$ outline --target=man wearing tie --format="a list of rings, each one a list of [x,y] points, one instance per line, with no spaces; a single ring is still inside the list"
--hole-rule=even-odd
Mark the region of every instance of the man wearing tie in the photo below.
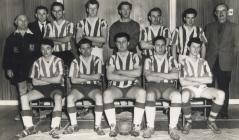
[[[28,26],[32,33],[33,33],[35,38],[37,42],[39,42],[43,39],[44,33],[45,35],[46,25],[50,22],[47,19],[48,15],[48,11],[47,7],[40,5],[41,6],[37,6],[35,10],[35,17],[37,19],[33,22],[29,23],[29,25]]]

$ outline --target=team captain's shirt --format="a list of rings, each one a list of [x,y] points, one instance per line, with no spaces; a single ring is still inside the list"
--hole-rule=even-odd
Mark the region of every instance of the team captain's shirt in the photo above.
[[[41,77],[48,77],[46,78],[54,77],[59,75],[63,75],[63,61],[59,58],[53,55],[52,56],[50,60],[51,61],[46,61],[43,56],[36,60],[33,64],[32,69],[30,73],[30,78],[35,79],[37,79]]]
[[[144,69],[147,70],[154,72],[163,73],[170,73],[174,68],[177,69],[178,69],[178,64],[176,60],[171,56],[170,58],[167,53],[161,58],[160,59],[158,55],[149,56],[151,57],[147,58],[146,57]],[[165,79],[161,81],[164,83],[170,83],[168,82],[172,83],[173,81],[174,80],[169,80]]]
[[[163,26],[159,26],[161,25],[157,26],[156,25],[156,29],[155,27],[153,28],[152,26],[148,26],[142,29],[141,28],[140,36],[140,40],[148,42],[148,41],[152,41],[155,37],[160,36],[162,36],[166,38],[167,40],[167,38],[171,38],[171,33],[169,29]],[[153,55],[153,50],[151,49],[144,49],[142,53],[144,54],[142,55],[149,56]]]
[[[180,77],[196,77],[194,78],[206,76],[212,77],[212,74],[209,66],[206,60],[202,59],[203,58],[198,58],[197,61],[193,61],[193,59],[189,56],[184,59],[183,58],[182,65],[182,69]]]
[[[86,36],[95,37],[100,37],[102,36],[101,31],[102,33],[102,29],[107,28],[107,22],[103,19],[97,17],[97,18],[94,19],[92,23],[90,19],[89,21],[89,18],[86,18],[78,22],[76,26],[78,27],[76,28],[80,28],[84,30],[83,31]],[[97,48],[102,46],[94,46],[94,48],[92,50],[92,54],[99,57],[102,61],[103,59],[103,49],[101,48]]]
[[[99,57],[92,55],[91,55],[90,59],[87,63],[85,60],[81,55],[78,60],[76,59],[73,60],[70,67],[69,73],[69,77],[73,78],[74,77],[80,77],[80,74],[84,74],[88,75],[95,74],[101,74],[102,72],[102,62],[99,58]],[[100,82],[98,81],[89,81],[85,82],[80,84],[97,84]]]
[[[58,38],[65,37],[71,35],[73,35],[74,26],[73,23],[66,20],[64,20],[60,25],[55,21],[51,22],[53,23],[49,23],[48,22],[46,31],[45,36],[48,37],[54,37]],[[71,46],[70,42],[65,42],[67,43],[55,44],[54,47],[54,51],[57,52],[67,51],[71,50]]]
[[[188,55],[189,53],[187,44],[190,39],[193,38],[200,38],[200,39],[203,43],[207,43],[207,41],[206,37],[202,28],[197,26],[194,26],[190,29],[189,29],[184,25],[182,26],[176,27],[172,34],[172,38],[171,45],[177,45],[177,52],[181,55]]]
[[[118,51],[115,55],[113,55],[109,58],[108,65],[110,67],[114,67],[115,70],[133,70],[137,68],[141,65],[139,56],[136,54],[132,52],[128,52],[128,54],[126,56],[122,57]],[[115,86],[122,88],[125,88],[136,84],[137,80],[133,80],[135,81],[110,81],[109,84]]]

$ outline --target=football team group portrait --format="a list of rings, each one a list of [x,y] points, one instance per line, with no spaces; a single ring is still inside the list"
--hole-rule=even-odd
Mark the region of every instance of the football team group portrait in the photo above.
[[[20,130],[14,135],[15,139],[25,140],[42,132],[52,139],[69,139],[73,136],[80,140],[88,140],[81,134],[83,121],[79,121],[79,116],[93,114],[92,125],[84,124],[96,138],[113,139],[139,139],[186,140],[187,136],[194,135],[205,135],[198,130],[195,115],[199,114],[205,127],[199,127],[210,134],[213,140],[225,135],[223,129],[231,125],[227,123],[239,109],[230,112],[231,98],[239,98],[239,13],[236,8],[232,9],[232,0],[206,0],[211,6],[197,0],[99,0],[75,0],[71,2],[67,0],[35,0],[37,4],[31,9],[32,13],[20,12],[13,8],[8,11],[15,10],[12,23],[8,23],[8,27],[15,30],[9,31],[5,36],[2,48],[2,78],[17,91],[13,94],[18,103],[13,117],[20,123]],[[45,119],[50,120],[47,124],[47,131],[38,126],[41,118],[41,113],[47,108],[48,112]],[[166,117],[166,126],[162,129],[160,123],[156,123],[162,115]],[[167,131],[166,138],[161,138],[158,134],[161,130]],[[200,6],[194,8],[189,5],[196,1]],[[24,6],[30,0],[23,0],[23,10],[30,7]],[[52,108],[48,109],[44,102],[50,103]],[[5,16],[0,19],[7,21],[9,17]],[[120,114],[126,114],[121,116],[128,119],[120,119]],[[239,4],[236,0],[237,7],[239,10]],[[205,18],[206,11],[210,11]],[[146,4],[151,2],[155,4]]]

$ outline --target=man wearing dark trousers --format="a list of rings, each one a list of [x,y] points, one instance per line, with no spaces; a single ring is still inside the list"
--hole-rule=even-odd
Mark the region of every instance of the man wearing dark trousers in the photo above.
[[[239,45],[238,43],[236,43],[237,38],[236,32],[235,32],[238,27],[239,26],[234,23],[230,23],[232,22],[228,21],[227,16],[228,6],[224,3],[219,3],[215,8],[215,9],[214,13],[217,20],[216,22],[210,23],[206,26],[205,30],[205,34],[208,40],[207,47],[206,60],[208,61],[209,65],[212,70],[214,77],[214,82],[216,78],[218,84],[218,88],[224,91],[225,93],[225,98],[224,105],[221,110],[220,115],[221,118],[228,119],[228,112],[229,90],[229,85],[231,78],[231,71],[232,71],[234,55],[237,49],[236,49]]]

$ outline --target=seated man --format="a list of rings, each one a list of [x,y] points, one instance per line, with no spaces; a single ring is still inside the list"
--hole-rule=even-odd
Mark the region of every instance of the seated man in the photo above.
[[[62,96],[64,91],[64,87],[61,85],[62,81],[63,69],[63,61],[59,58],[53,55],[52,55],[54,44],[51,40],[50,40],[45,39],[41,41],[41,51],[43,56],[36,60],[33,64],[32,69],[30,73],[30,78],[32,78],[33,88],[31,91],[21,97],[21,101],[22,111],[21,113],[23,122],[25,129],[19,135],[19,137],[23,137],[36,133],[35,128],[33,125],[31,108],[29,104],[29,102],[35,100],[43,98],[48,98],[53,99],[55,104],[52,115],[51,130],[49,134],[54,138],[59,138],[59,135],[57,131],[60,125],[62,109]]]
[[[167,99],[171,101],[169,124],[169,133],[170,137],[174,140],[178,140],[180,138],[178,134],[176,132],[176,128],[181,110],[181,95],[177,89],[176,89],[174,84],[173,81],[178,78],[178,73],[179,73],[177,61],[172,57],[169,57],[168,53],[166,53],[166,40],[164,37],[160,36],[153,39],[154,51],[154,55],[149,57],[150,58],[146,58],[144,68],[144,73],[145,77],[148,82],[146,85],[146,92],[147,94],[145,111],[146,115],[147,124],[147,128],[144,132],[143,137],[146,138],[150,138],[154,131],[154,124],[156,112],[155,105],[155,101],[161,97],[165,99]]]
[[[209,87],[208,88],[206,84],[212,83],[212,75],[209,67],[207,61],[203,59],[198,57],[200,53],[202,42],[199,38],[191,38],[188,43],[189,51],[189,56],[185,58],[182,62],[182,65],[180,77],[180,82],[182,86],[182,107],[183,113],[186,119],[186,123],[181,133],[188,134],[190,130],[192,125],[191,110],[190,99],[193,98],[202,98],[211,99],[213,103],[212,105],[210,114],[207,123],[208,126],[214,133],[219,134],[221,133],[220,129],[216,126],[215,120],[224,102],[224,100],[225,96],[223,91],[213,88]]]
[[[115,43],[118,49],[118,52],[110,57],[107,67],[107,77],[109,81],[109,86],[104,92],[103,99],[104,97],[104,105],[105,113],[109,123],[110,127],[110,132],[108,136],[113,137],[117,136],[116,125],[116,117],[115,112],[114,103],[113,103],[115,99],[124,98],[135,99],[136,101],[134,109],[133,127],[131,133],[132,136],[139,136],[140,132],[140,126],[144,112],[146,93],[144,89],[136,85],[140,82],[136,79],[139,78],[141,74],[141,70],[140,59],[138,55],[134,53],[128,51],[128,47],[130,38],[128,34],[124,33],[117,33],[114,38]]]
[[[93,42],[88,39],[81,39],[77,45],[76,44],[77,50],[82,54],[78,58],[73,60],[70,67],[69,76],[71,79],[72,85],[72,89],[70,93],[67,97],[67,109],[68,111],[71,124],[63,133],[66,134],[70,134],[79,129],[77,123],[75,102],[78,100],[85,98],[89,98],[94,100],[96,105],[95,108],[95,129],[94,127],[95,132],[99,135],[105,135],[104,131],[101,128],[101,121],[103,109],[103,101],[101,87],[99,81],[101,77],[102,71],[102,62],[99,57],[95,56],[91,54],[92,50],[92,43]]]

